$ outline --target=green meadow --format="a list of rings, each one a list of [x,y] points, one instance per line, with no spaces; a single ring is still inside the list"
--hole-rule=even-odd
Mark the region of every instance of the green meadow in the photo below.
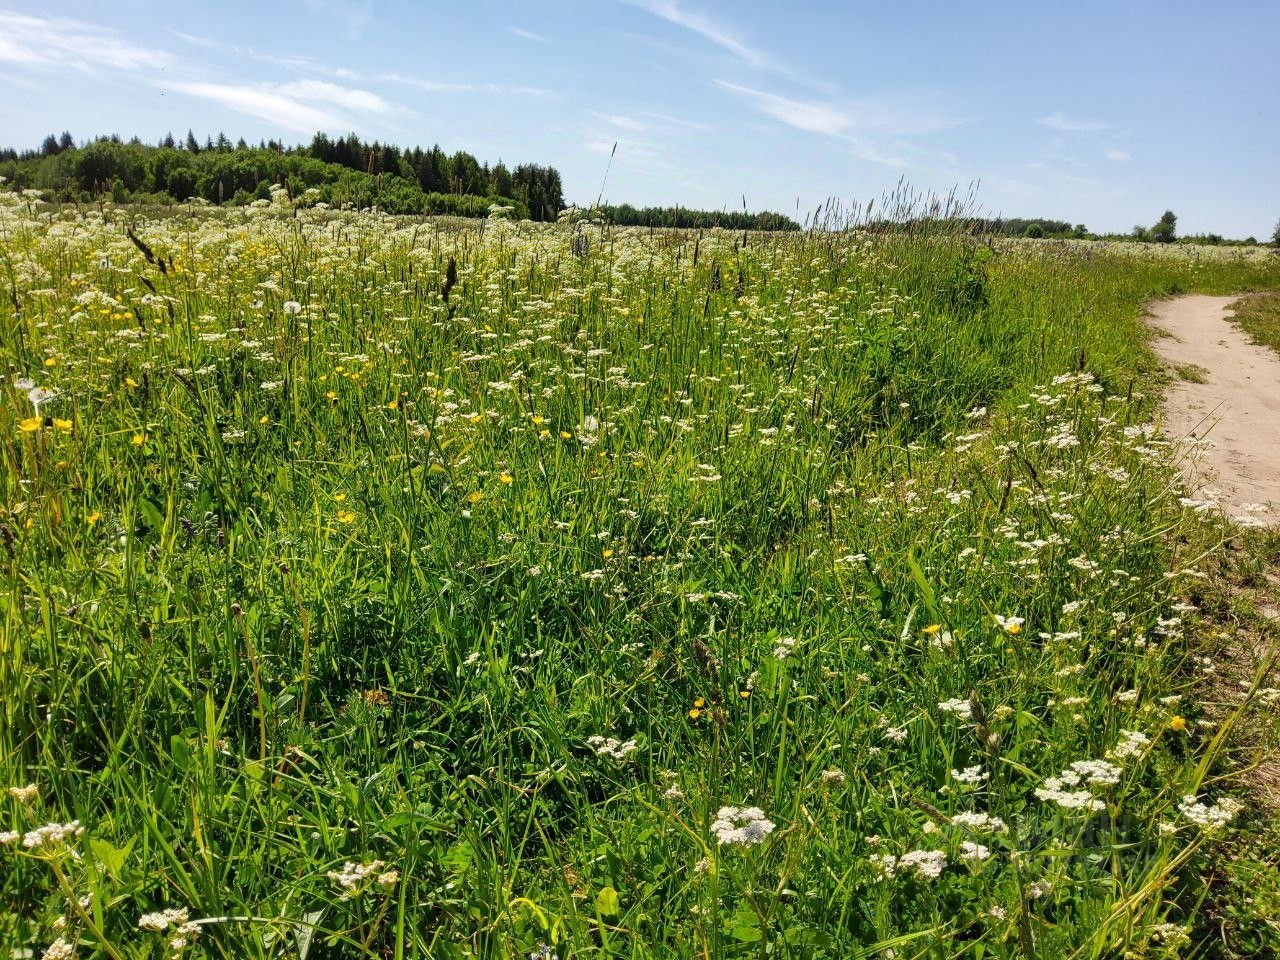
[[[1266,681],[1248,682],[1229,711],[1205,712],[1212,624],[1199,603],[1233,521],[1180,488],[1180,451],[1158,427],[1162,373],[1148,350],[1143,304],[1167,293],[1280,289],[1280,258],[1263,249],[984,239],[942,223],[767,233],[623,229],[572,216],[555,223],[431,220],[298,208],[281,195],[242,211],[57,209],[16,193],[0,200],[0,773],[0,913],[3,956],[138,958],[1065,958],[1223,956],[1209,879],[1222,849],[1257,817],[1228,749],[1238,720],[1275,702]]]

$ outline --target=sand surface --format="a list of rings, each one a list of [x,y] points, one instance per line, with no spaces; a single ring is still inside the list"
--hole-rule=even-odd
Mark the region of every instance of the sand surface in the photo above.
[[[1163,427],[1172,437],[1190,439],[1189,450],[1199,448],[1187,460],[1188,480],[1200,498],[1217,500],[1229,517],[1254,525],[1280,523],[1280,355],[1251,341],[1241,329],[1227,319],[1229,305],[1239,298],[1190,295],[1154,302],[1149,309],[1158,335],[1152,348],[1175,372],[1165,395],[1162,410]],[[1177,368],[1191,366],[1203,383],[1192,382],[1177,373]]]

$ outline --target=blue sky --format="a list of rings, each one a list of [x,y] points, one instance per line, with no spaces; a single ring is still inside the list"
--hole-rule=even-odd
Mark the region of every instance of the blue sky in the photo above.
[[[619,144],[604,196],[616,202],[727,208],[770,208],[801,215],[829,197],[865,203],[904,179],[917,189],[941,191],[979,181],[978,199],[985,212],[1060,218],[1106,231],[1153,223],[1167,206],[1179,213],[1181,231],[1269,236],[1280,214],[1280,3],[1258,0],[1013,3],[666,0],[457,0],[448,4],[360,0],[25,2],[0,1],[0,142],[35,147],[47,132],[137,134],[151,142],[171,131],[304,141],[318,128],[392,142],[471,150],[482,160],[537,161],[560,168],[569,200],[594,200],[614,143]]]

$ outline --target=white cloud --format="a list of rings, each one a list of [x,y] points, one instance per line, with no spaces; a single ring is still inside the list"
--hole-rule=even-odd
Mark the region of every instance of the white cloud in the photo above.
[[[549,38],[541,34],[518,27],[510,27],[509,32],[521,38],[540,43],[545,43],[549,42]]]
[[[102,67],[131,71],[143,68],[162,68],[172,63],[172,57],[167,53],[134,45],[121,40],[113,31],[91,24],[65,18],[48,18],[26,15],[10,11],[0,11],[0,61],[36,65],[80,68]]]
[[[394,111],[394,105],[376,94],[366,90],[343,87],[332,83],[311,79],[305,79],[277,85],[272,89],[275,93],[288,98],[327,103],[352,111],[385,114]]]
[[[712,18],[698,12],[684,9],[676,0],[623,0],[631,5],[639,7],[654,15],[691,31],[732,54],[753,67],[766,67],[769,63],[768,58],[716,24]]]
[[[592,111],[594,116],[618,128],[635,132],[640,132],[646,129],[645,124],[633,118],[623,115],[604,113]]]
[[[1035,123],[1056,130],[1071,132],[1082,132],[1101,131],[1109,129],[1110,125],[1105,122],[1097,120],[1069,117],[1060,112],[1055,113],[1035,119]]]
[[[831,136],[838,135],[850,128],[853,122],[850,116],[838,108],[818,103],[800,101],[722,80],[715,80],[715,84],[725,90],[751,100],[760,111],[790,126],[810,132]]]
[[[553,91],[536,87],[485,82],[445,82],[428,80],[397,73],[380,73],[367,78],[379,82],[393,83],[416,88],[432,93],[484,93],[502,96],[518,96],[540,98],[556,97]],[[362,75],[354,71],[340,69],[332,72],[335,76],[356,80],[365,79]]]
[[[645,111],[644,115],[669,124],[682,128],[694,130],[701,132],[711,132],[713,128],[708,125],[675,117],[661,113],[649,111]]]
[[[665,158],[665,152],[655,143],[623,137],[614,138],[610,136],[588,135],[583,145],[584,149],[593,154],[612,159],[615,166],[651,172],[658,170],[675,170]]]
[[[1132,156],[1128,150],[1116,148],[1110,148],[1104,151],[1106,158],[1114,161],[1118,161],[1122,162],[1131,160]]]
[[[841,137],[854,133],[884,137],[902,137],[934,132],[959,126],[963,121],[948,118],[934,112],[932,108],[905,102],[871,99],[831,101],[798,100],[724,80],[715,80],[715,85],[750,101],[762,112],[792,127],[828,136]]]
[[[283,55],[264,53],[252,48],[227,43],[211,38],[199,35],[195,35],[176,30],[169,31],[185,42],[198,47],[283,66],[312,69],[323,69],[323,65],[315,58],[299,55]]]
[[[170,88],[190,96],[206,99],[238,112],[249,115],[292,131],[308,133],[320,130],[331,130],[351,126],[351,121],[335,114],[302,102],[299,98],[281,93],[269,86],[240,85],[203,82],[181,82],[170,85]]]
[[[868,162],[896,168],[914,168],[950,177],[958,159],[949,153],[909,142],[908,137],[952,128],[964,122],[941,116],[928,107],[921,108],[910,103],[868,99],[833,102],[801,100],[723,80],[714,80],[715,85],[750,102],[760,112],[790,127],[827,137],[851,156]]]

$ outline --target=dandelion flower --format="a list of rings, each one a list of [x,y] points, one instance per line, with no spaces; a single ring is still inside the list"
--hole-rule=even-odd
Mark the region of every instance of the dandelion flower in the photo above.
[[[997,624],[1002,630],[1011,635],[1016,635],[1020,633],[1025,622],[1024,618],[1016,616],[1004,616],[997,614],[993,616]]]

